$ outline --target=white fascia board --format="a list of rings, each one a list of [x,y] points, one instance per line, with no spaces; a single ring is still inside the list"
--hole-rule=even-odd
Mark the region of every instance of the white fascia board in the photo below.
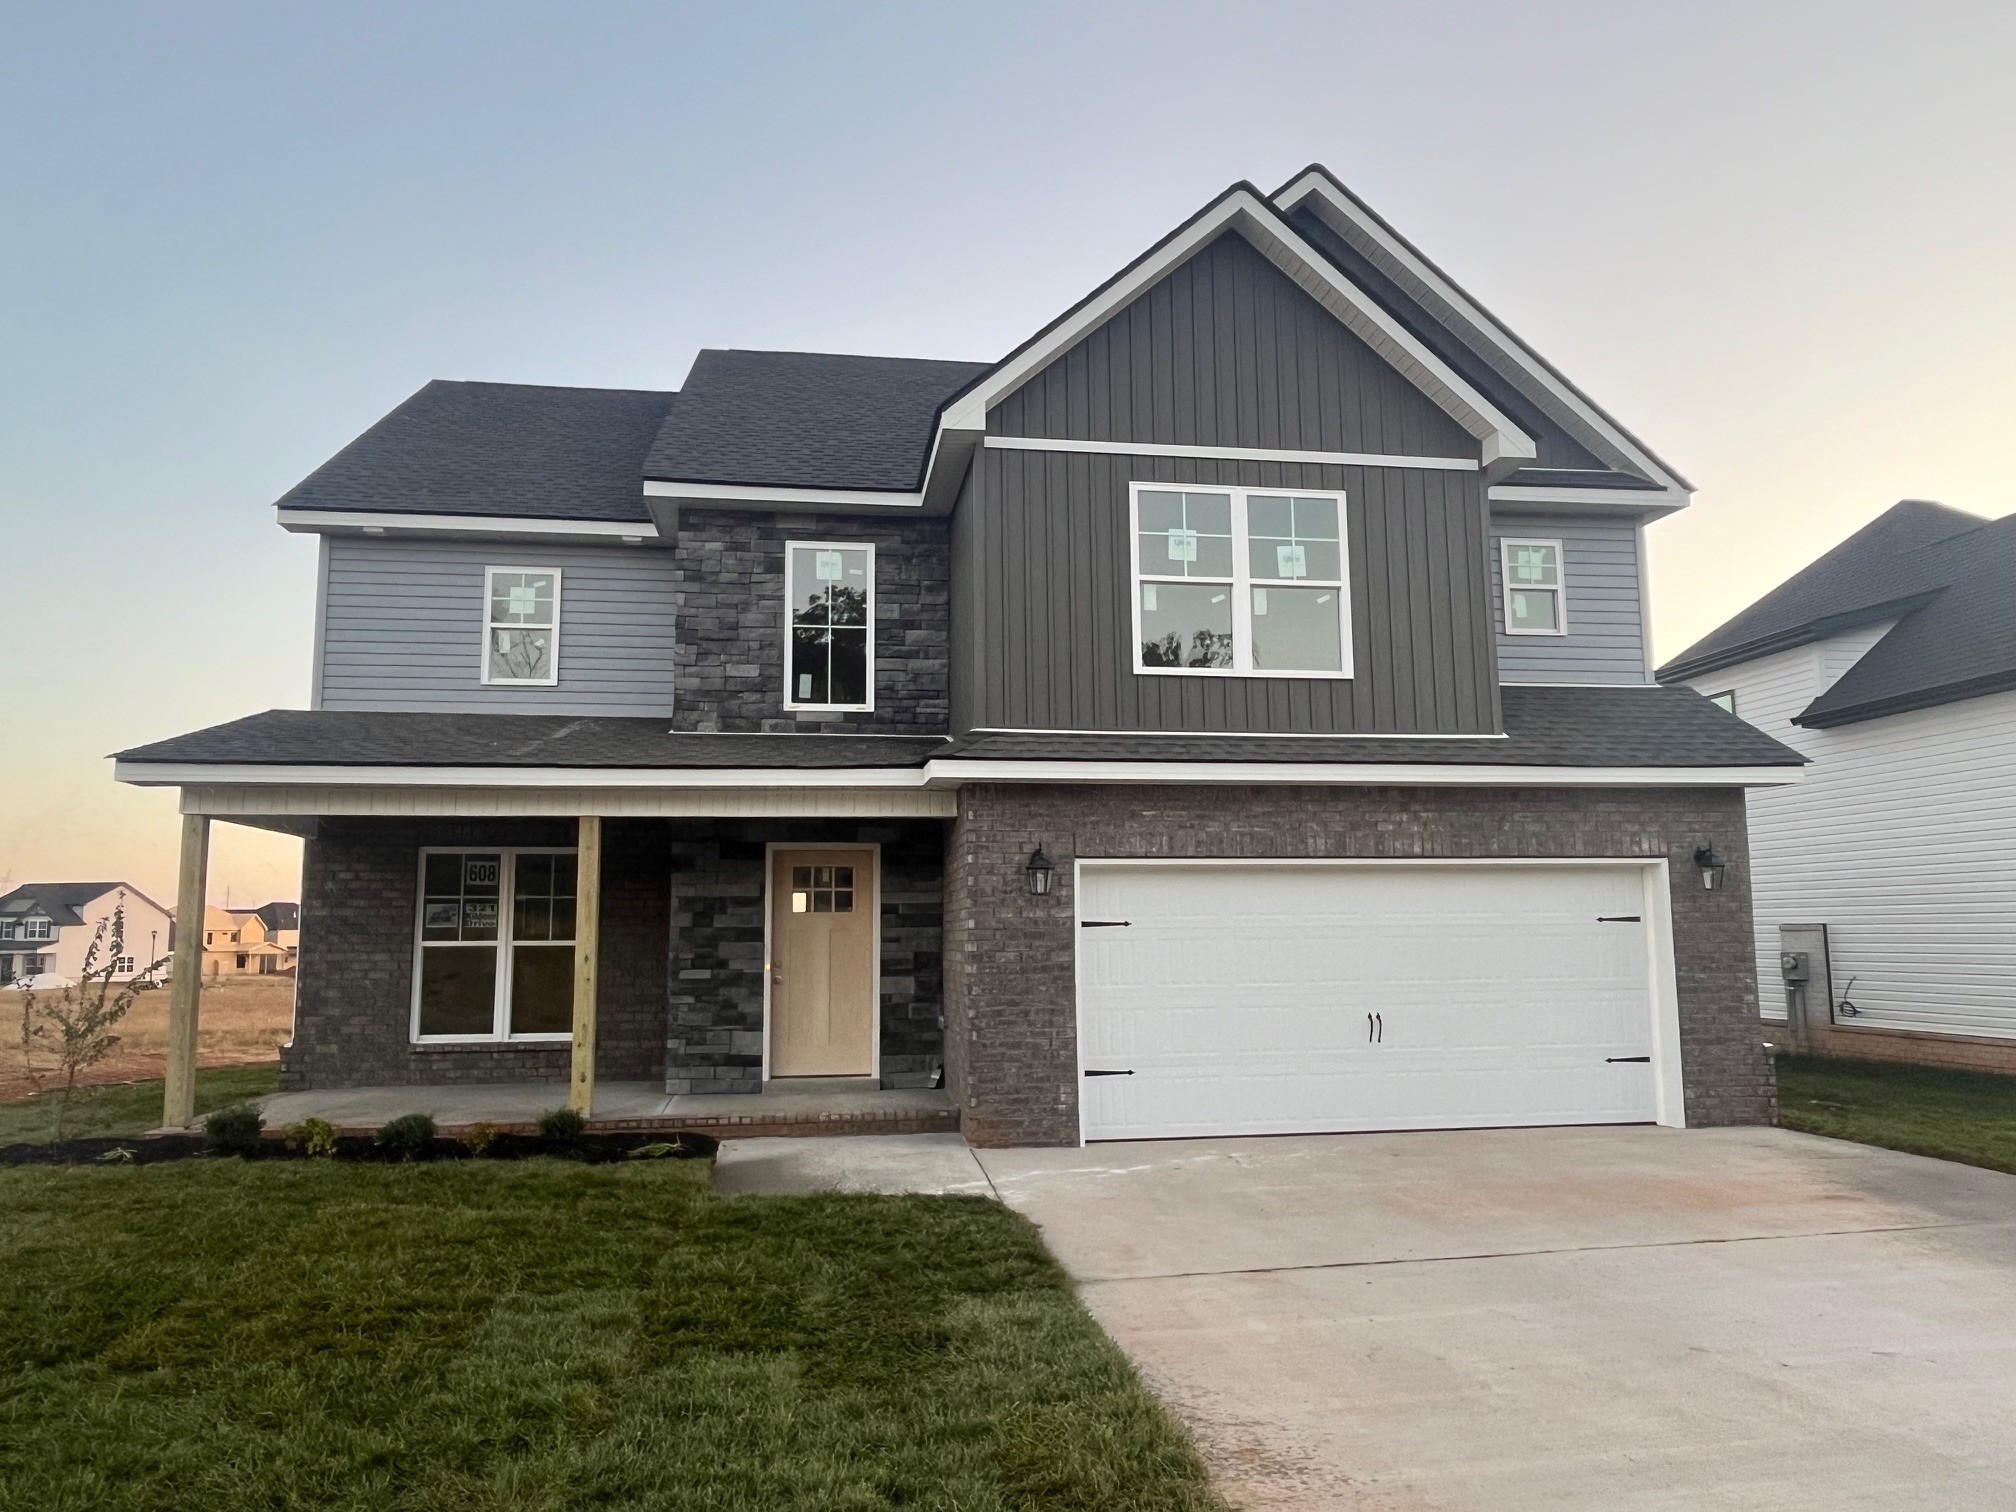
[[[1103,455],[1116,455],[1244,461],[1306,463],[1329,465],[1479,472],[1482,464],[1475,459],[1400,455],[1109,441],[1093,441],[1036,437],[986,436],[983,445],[992,449]]]
[[[1590,767],[1447,764],[1276,762],[1142,762],[941,758],[926,764],[932,782],[970,782],[1253,784],[1508,787],[1757,787],[1786,785],[1803,780],[1801,767]]]
[[[1668,488],[1658,490],[1555,487],[1499,484],[1487,487],[1487,499],[1494,504],[1536,506],[1546,508],[1568,508],[1595,513],[1629,515],[1646,519],[1660,518],[1690,506],[1693,495],[1683,490]]]
[[[657,539],[659,531],[651,521],[569,520],[535,517],[413,514],[406,513],[292,509],[282,506],[277,509],[278,524],[291,532],[323,534],[337,529],[383,534],[445,533],[487,535],[601,537],[641,540]]]
[[[1222,232],[1234,229],[1434,400],[1481,443],[1485,465],[1535,457],[1535,443],[1481,394],[1332,266],[1281,220],[1279,210],[1243,187],[1225,196],[1037,342],[1015,355],[950,405],[940,417],[940,430],[984,430],[988,410]]]
[[[697,769],[649,768],[379,766],[165,763],[116,761],[114,780],[142,786],[220,785],[265,786],[290,785],[491,788],[755,788],[778,787],[917,788],[927,786],[923,768],[731,768]]]
[[[873,507],[912,510],[921,509],[925,500],[922,491],[853,490],[739,485],[648,480],[643,483],[644,497],[696,503],[755,506],[769,508],[850,508]]]
[[[1275,194],[1273,203],[1285,215],[1313,196],[1320,217],[1334,224],[1340,218],[1357,227],[1480,330],[1572,412],[1653,477],[1684,496],[1684,483],[1534,351],[1418,252],[1336,186],[1327,175],[1312,168]]]

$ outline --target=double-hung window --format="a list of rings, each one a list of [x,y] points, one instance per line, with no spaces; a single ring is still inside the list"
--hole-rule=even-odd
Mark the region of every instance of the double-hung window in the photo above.
[[[26,940],[47,940],[53,938],[52,920],[42,917],[30,917],[21,922],[19,938]]]
[[[1152,673],[1289,677],[1349,677],[1352,669],[1344,500],[1339,495],[1283,490],[1194,488],[1136,484],[1131,489],[1135,559],[1136,671]]]
[[[577,858],[571,849],[426,849],[421,855],[413,1019],[414,1038],[419,1041],[557,1040],[571,1035]]]
[[[559,658],[559,613],[561,574],[558,569],[492,566],[485,573],[485,620],[482,680],[485,684],[557,685]]]
[[[874,550],[871,546],[789,541],[786,551],[786,709],[866,711],[873,707]]]
[[[1508,635],[1566,635],[1562,544],[1559,540],[1507,539],[1500,541],[1504,626]]]

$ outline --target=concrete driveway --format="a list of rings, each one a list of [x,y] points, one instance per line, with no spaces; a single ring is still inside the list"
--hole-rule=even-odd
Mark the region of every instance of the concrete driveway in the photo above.
[[[1235,1506],[1274,1509],[1807,1509],[2016,1509],[2016,1178],[1778,1130],[1530,1129],[1112,1144],[1083,1149],[976,1152],[1000,1197],[1039,1223],[1096,1315],[1189,1424]]]

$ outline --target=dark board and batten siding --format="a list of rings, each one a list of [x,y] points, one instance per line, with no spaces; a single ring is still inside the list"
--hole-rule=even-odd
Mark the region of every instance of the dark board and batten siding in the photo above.
[[[1570,517],[1499,516],[1492,520],[1491,599],[1501,680],[1516,683],[1642,684],[1651,682],[1646,665],[1638,532],[1633,522]],[[1498,543],[1505,539],[1548,539],[1561,541],[1565,575],[1567,636],[1510,636],[1503,629],[1502,558]]]
[[[674,707],[676,581],[672,553],[661,548],[449,541],[405,541],[328,537],[319,706],[327,709],[436,712],[510,712],[593,716],[670,715]],[[485,569],[492,566],[554,567],[562,571],[559,682],[552,687],[484,685],[481,681]]]
[[[1326,732],[1349,731],[1492,733],[1499,727],[1480,473],[991,450],[981,453],[977,484],[962,500],[954,538],[958,721],[961,728]],[[1129,483],[1135,480],[1189,485],[1296,488],[1346,496],[1355,676],[1345,680],[1142,675],[1134,671]]]
[[[1475,438],[1241,237],[1228,232],[1154,285],[991,410],[987,430],[1003,436],[1425,456],[1474,460],[1481,454]]]

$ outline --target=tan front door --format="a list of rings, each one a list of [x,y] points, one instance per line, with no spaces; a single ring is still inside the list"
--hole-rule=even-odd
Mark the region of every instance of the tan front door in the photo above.
[[[771,889],[770,1073],[771,1077],[866,1076],[873,1072],[875,894],[873,851],[830,849],[779,850],[772,853]]]

